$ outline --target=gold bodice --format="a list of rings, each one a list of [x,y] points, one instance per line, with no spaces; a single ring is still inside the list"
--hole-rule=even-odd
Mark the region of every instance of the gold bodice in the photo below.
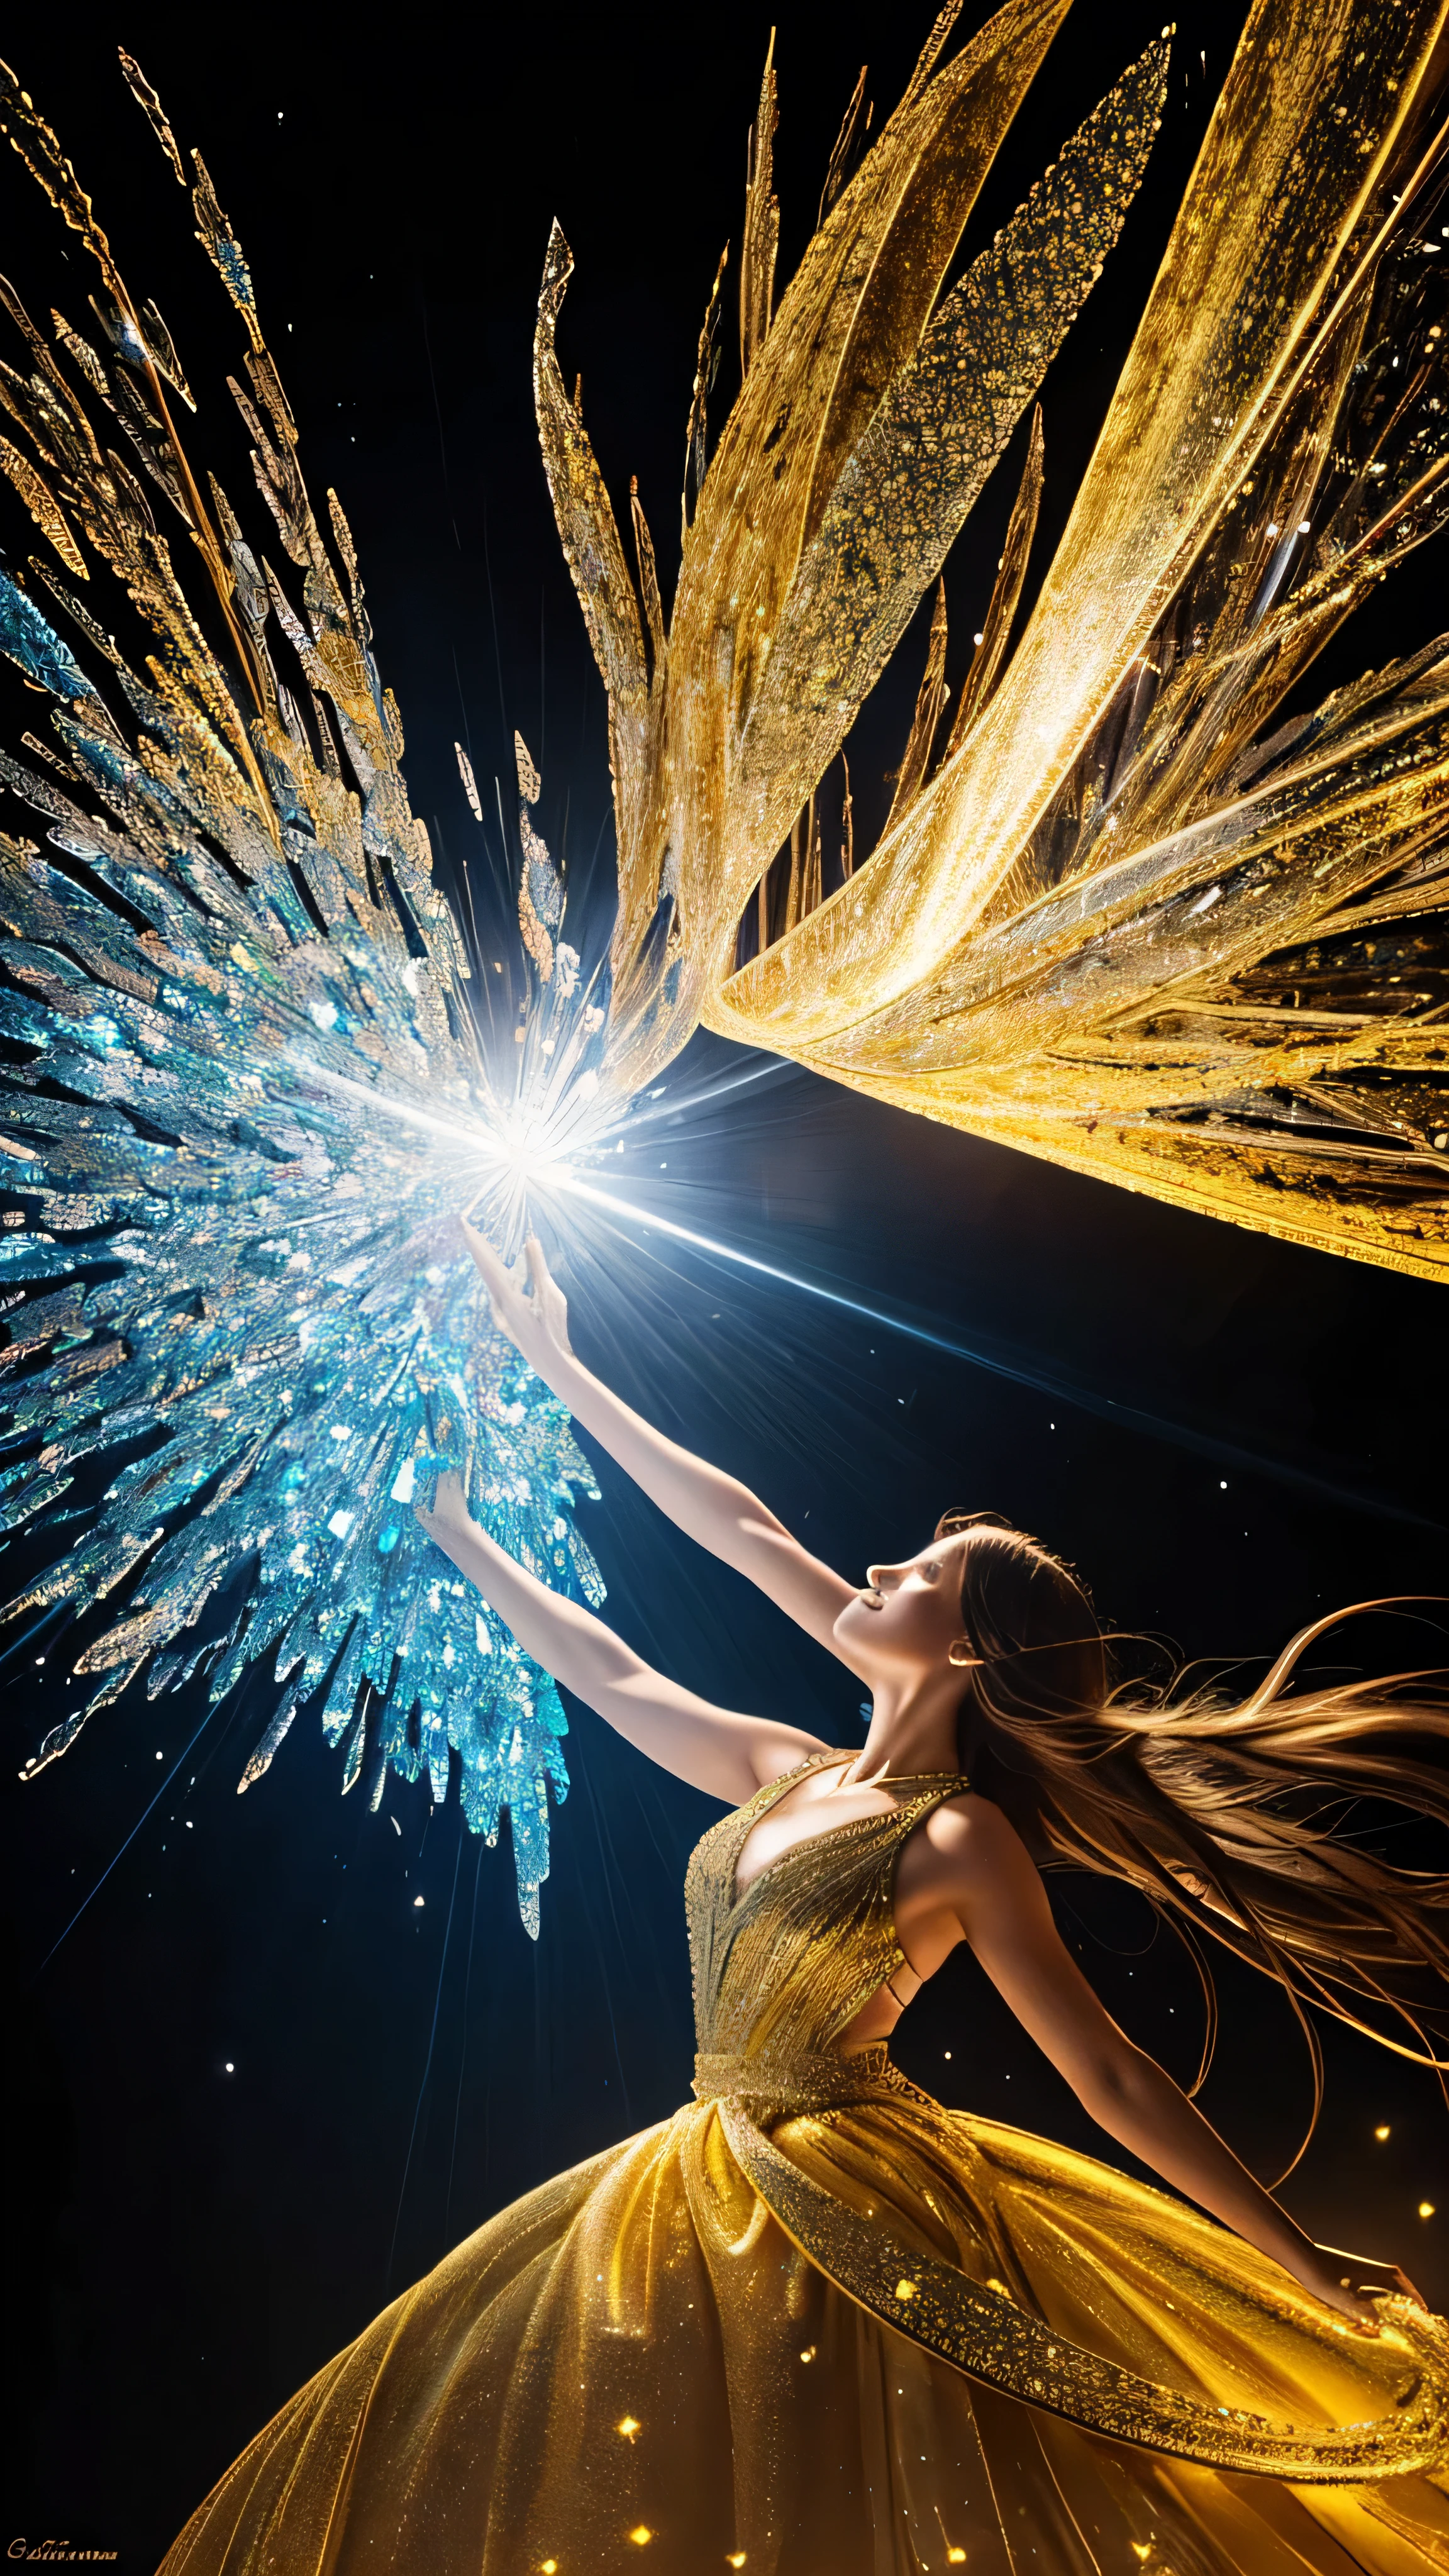
[[[895,1867],[904,1841],[934,1806],[966,1788],[960,1774],[925,1774],[895,1806],[808,1836],[765,1865],[741,1894],[736,1883],[739,1857],[755,1824],[789,1789],[813,1771],[849,1761],[848,1754],[820,1754],[768,1785],[709,1830],[692,1854],[685,1882],[698,2052],[695,2092],[699,2097],[748,2096],[781,2109],[816,2109],[875,2089],[885,2060],[883,2045],[841,2056],[838,2037],[904,1960],[892,1913]]]

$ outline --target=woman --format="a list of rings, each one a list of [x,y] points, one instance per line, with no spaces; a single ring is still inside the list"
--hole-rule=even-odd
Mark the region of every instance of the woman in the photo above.
[[[947,1515],[930,1546],[854,1588],[803,1549],[750,1492],[657,1434],[586,1371],[569,1348],[565,1303],[536,1243],[514,1271],[466,1229],[500,1324],[582,1423],[682,1529],[754,1581],[871,1691],[866,1747],[849,1756],[792,1727],[720,1709],[657,1675],[586,1610],[545,1590],[469,1519],[458,1479],[444,1477],[424,1524],[538,1660],[646,1755],[729,1806],[692,1857],[686,1887],[699,2045],[692,2105],[532,2193],[481,2228],[299,2394],[220,2483],[171,2552],[166,2573],[578,2576],[647,2564],[676,2576],[903,2576],[965,2563],[976,2576],[1207,2576],[1210,2570],[1395,2576],[1449,2561],[1449,2346],[1396,2267],[1314,2245],[1105,2011],[1057,1935],[1032,1852],[1123,1875],[1284,1980],[1345,2012],[1443,1976],[1445,1882],[1414,1880],[1314,1832],[1301,1789],[1383,1785],[1425,1812],[1444,1812],[1422,1753],[1443,1709],[1350,1690],[1280,1699],[1291,1651],[1244,1712],[1109,1707],[1103,1641],[1080,1585],[1033,1541],[979,1516]],[[963,1939],[1098,2124],[1199,2206],[1197,2211],[1077,2155],[939,2106],[892,2068],[885,2044],[903,2007]]]

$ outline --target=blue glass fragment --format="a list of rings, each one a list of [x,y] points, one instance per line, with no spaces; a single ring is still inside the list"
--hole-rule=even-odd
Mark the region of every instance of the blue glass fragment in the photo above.
[[[318,1698],[343,1785],[378,1805],[390,1773],[458,1795],[469,1827],[494,1842],[506,1806],[523,1920],[535,1935],[549,1858],[549,1798],[566,1796],[565,1717],[554,1685],[426,1537],[411,1511],[445,1464],[461,1472],[475,1516],[544,1582],[599,1602],[604,1587],[572,1513],[577,1490],[596,1491],[564,1410],[494,1327],[455,1220],[499,1161],[498,1114],[468,1005],[466,956],[405,798],[396,712],[376,681],[365,625],[330,573],[307,576],[315,642],[289,610],[284,632],[331,705],[356,783],[314,755],[291,700],[216,731],[225,687],[195,628],[178,617],[168,635],[170,698],[119,673],[137,747],[28,594],[0,573],[0,647],[54,697],[63,763],[41,772],[0,750],[0,771],[54,848],[1,832],[0,1186],[9,1205],[0,1242],[1,1549],[23,1528],[54,1535],[54,1562],[13,1592],[8,1615],[48,1608],[81,1623],[73,1669],[84,1695],[27,1766],[32,1774],[69,1747],[89,1716],[140,1680],[153,1698],[204,1671],[218,1703],[264,1658],[283,1694],[238,1784],[268,1772],[303,1701]],[[98,1499],[76,1501],[81,1462],[100,1462]]]

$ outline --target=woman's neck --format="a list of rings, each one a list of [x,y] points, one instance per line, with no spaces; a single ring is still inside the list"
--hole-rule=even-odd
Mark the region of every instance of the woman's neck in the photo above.
[[[842,1785],[869,1785],[892,1778],[953,1773],[958,1769],[957,1712],[960,1695],[959,1678],[939,1679],[933,1675],[924,1685],[903,1689],[880,1688],[873,1694],[871,1719],[865,1745],[847,1770]]]

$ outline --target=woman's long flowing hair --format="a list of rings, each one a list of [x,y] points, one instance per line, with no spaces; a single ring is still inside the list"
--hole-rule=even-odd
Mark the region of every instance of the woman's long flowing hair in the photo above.
[[[1040,1861],[1123,1879],[1139,1889],[1181,1934],[1202,1980],[1208,2029],[1199,2083],[1210,2059],[1217,2012],[1203,1935],[1274,1978],[1292,2002],[1314,2067],[1314,2123],[1322,2097],[1321,2049],[1307,2007],[1316,2006],[1413,2061],[1449,2072],[1443,2024],[1449,1997],[1449,1875],[1396,1866],[1343,1831],[1350,1811],[1363,1800],[1449,1826],[1449,1676],[1425,1671],[1323,1685],[1300,1676],[1304,1654],[1354,1610],[1337,1612],[1298,1633],[1247,1698],[1232,1700],[1219,1688],[1113,1686],[1106,1640],[1083,1584],[1058,1558],[993,1514],[947,1512],[936,1536],[966,1532],[960,1608],[972,1655],[958,1725],[960,1767],[978,1790],[1001,1804]]]

